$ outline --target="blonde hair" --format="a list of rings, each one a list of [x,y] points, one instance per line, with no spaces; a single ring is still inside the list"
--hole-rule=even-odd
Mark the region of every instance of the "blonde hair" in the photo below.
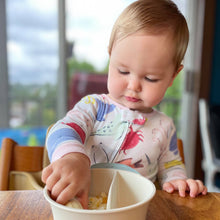
[[[111,54],[114,43],[125,38],[126,37],[139,31],[143,31],[147,33],[154,34],[159,34],[165,32],[169,32],[172,34],[174,42],[176,45],[176,51],[174,57],[174,62],[176,66],[176,69],[178,69],[183,59],[188,45],[189,37],[189,33],[186,21],[184,17],[178,9],[176,5],[170,0],[138,0],[131,4],[123,11],[114,24],[110,38],[108,50],[109,54]]]

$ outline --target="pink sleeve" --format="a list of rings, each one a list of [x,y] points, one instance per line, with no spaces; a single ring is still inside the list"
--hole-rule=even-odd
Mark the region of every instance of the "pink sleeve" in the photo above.
[[[88,157],[84,149],[81,144],[78,143],[74,143],[74,144],[70,142],[66,142],[68,143],[64,143],[58,146],[54,152],[52,158],[51,162],[55,161],[55,160],[59,159],[65,155],[69,153],[71,153],[76,152],[81,153],[87,156]]]

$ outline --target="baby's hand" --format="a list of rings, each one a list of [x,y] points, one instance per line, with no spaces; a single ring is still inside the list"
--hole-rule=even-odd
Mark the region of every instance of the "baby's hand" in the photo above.
[[[57,202],[61,204],[66,204],[68,201],[76,196],[79,200],[84,208],[88,208],[88,195],[90,183],[90,163],[88,158],[84,155],[80,153],[69,153],[51,164],[43,170],[42,176],[42,180],[46,185],[47,189],[51,192],[51,197]]]
[[[185,180],[179,179],[177,180],[173,180],[169,182],[165,182],[163,185],[163,190],[169,193],[173,193],[175,190],[179,191],[179,195],[182,197],[185,197],[186,191],[188,191],[190,195],[190,197],[195,197],[200,194],[205,195],[207,194],[207,188],[203,185],[202,181],[198,180],[188,179]]]

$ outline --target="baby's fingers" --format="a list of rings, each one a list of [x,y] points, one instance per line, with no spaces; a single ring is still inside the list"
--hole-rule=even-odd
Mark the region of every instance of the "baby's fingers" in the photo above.
[[[173,185],[169,182],[165,182],[163,185],[163,190],[169,193],[173,193],[175,189]]]
[[[71,186],[71,184],[67,185],[66,187],[62,188],[62,189],[59,193],[58,198],[57,196],[56,202],[61,204],[65,204],[70,200],[74,198],[77,192],[76,189],[73,188],[73,186]]]
[[[184,184],[180,184],[178,187],[179,191],[179,195],[182,197],[185,197],[186,193],[187,186],[186,185],[184,181]]]
[[[187,184],[185,180],[180,180],[182,179],[174,181],[175,189],[179,191],[179,195],[182,197],[185,197],[187,189]]]
[[[189,190],[190,197],[194,197],[192,198],[196,197],[199,193],[199,184],[197,183],[198,182],[192,179],[187,179],[187,182]]]
[[[203,185],[202,181],[198,180],[188,179],[187,182],[189,188],[190,194],[191,197],[195,197],[201,193],[204,195],[208,194],[207,193],[207,188]]]
[[[83,208],[87,209],[88,207],[88,192],[89,190],[87,189],[79,191],[78,185],[73,183],[71,184],[65,186],[67,187],[62,188],[62,189],[59,193],[58,198],[57,196],[56,202],[60,203],[61,204],[66,204],[67,202],[75,197],[77,197],[80,203],[82,204]]]
[[[197,183],[199,188],[198,192],[199,194],[202,193],[204,195],[208,194],[207,193],[207,187],[205,186],[204,185],[202,181],[200,180],[196,180]]]
[[[88,195],[88,191],[89,190],[85,191],[82,195],[78,196],[78,198],[84,209],[88,209],[88,204],[89,200]]]
[[[44,183],[46,183],[47,179],[51,174],[53,171],[52,166],[48,165],[50,166],[48,166],[43,169],[41,178]]]
[[[185,191],[187,190],[187,185],[185,181],[186,180],[172,180],[174,181],[167,182],[163,184],[163,190],[167,191],[167,192],[171,193],[175,190],[179,191],[179,195],[182,197],[185,197],[185,193],[186,195]]]

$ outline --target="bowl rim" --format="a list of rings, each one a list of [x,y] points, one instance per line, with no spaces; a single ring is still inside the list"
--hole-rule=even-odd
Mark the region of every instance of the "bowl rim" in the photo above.
[[[46,186],[44,187],[43,192],[44,196],[51,206],[56,206],[57,208],[72,212],[80,214],[95,214],[114,213],[121,212],[131,210],[137,208],[135,207],[140,207],[145,205],[146,202],[150,202],[153,198],[154,197],[156,192],[156,188],[152,181],[141,175],[136,173],[133,174],[140,176],[137,178],[142,178],[150,184],[152,189],[148,196],[146,196],[146,198],[139,202],[125,207],[118,208],[106,210],[107,209],[101,210],[96,210],[98,209],[93,210],[85,209],[78,209],[66,206],[58,203],[53,200],[49,195],[49,190],[47,190]],[[121,172],[125,172],[132,173],[129,171],[125,170],[121,170]],[[106,169],[104,168],[94,168],[100,170]],[[109,168],[107,169],[112,169],[110,168]],[[114,168],[113,170],[115,170]]]
[[[100,168],[109,169],[120,170],[129,171],[140,175],[140,173],[134,169],[127,165],[118,163],[95,163],[97,164],[93,164],[91,167],[91,169],[102,169]]]

